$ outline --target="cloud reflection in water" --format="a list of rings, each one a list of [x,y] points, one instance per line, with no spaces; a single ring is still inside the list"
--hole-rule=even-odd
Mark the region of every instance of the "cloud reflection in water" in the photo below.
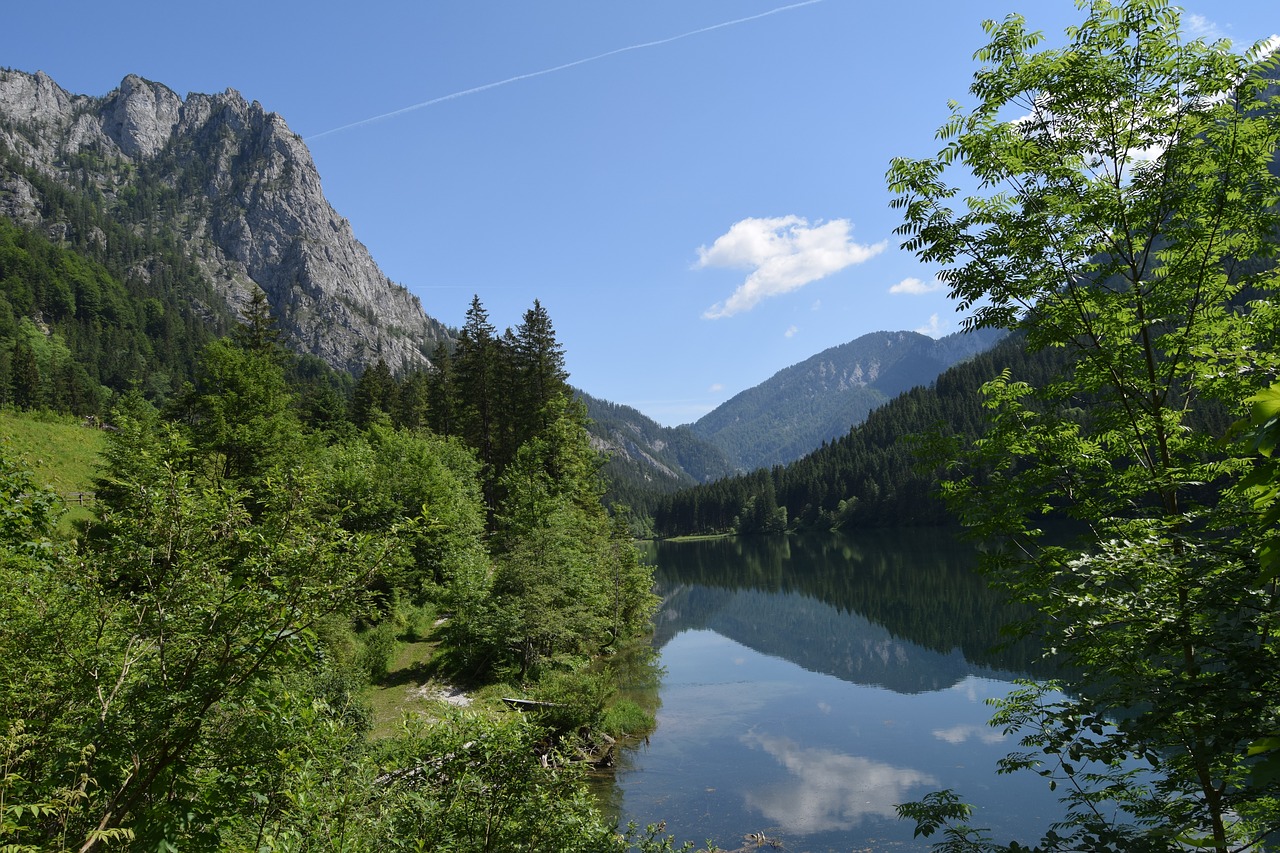
[[[795,778],[784,784],[746,793],[746,807],[760,813],[782,832],[795,835],[851,829],[868,816],[896,818],[895,804],[913,799],[908,789],[918,786],[937,786],[938,780],[929,774],[852,755],[805,747],[788,738],[768,736],[752,731],[741,738],[748,747],[761,749],[779,762]]]
[[[987,744],[996,744],[1006,740],[1006,736],[1000,731],[994,729],[988,725],[972,725],[961,724],[945,729],[936,729],[932,732],[933,736],[948,743],[956,745],[964,743],[972,739]]]

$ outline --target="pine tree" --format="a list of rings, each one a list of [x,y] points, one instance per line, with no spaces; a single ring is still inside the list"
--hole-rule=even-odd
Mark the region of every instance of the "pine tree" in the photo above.
[[[428,397],[427,402],[428,424],[433,431],[440,435],[449,436],[457,434],[456,401],[457,391],[452,356],[446,344],[442,340],[436,347],[428,374]]]
[[[526,438],[541,432],[549,425],[551,416],[548,405],[552,400],[570,395],[563,348],[557,341],[550,317],[540,301],[535,300],[532,308],[526,312],[513,337],[513,377],[515,381],[513,400],[516,409],[517,445]]]
[[[14,404],[21,409],[32,409],[40,406],[43,398],[42,389],[42,379],[35,352],[25,340],[18,340],[14,347],[10,371]]]
[[[365,370],[357,381],[353,394],[350,412],[351,420],[357,427],[366,428],[381,415],[390,415],[394,407],[396,392],[395,382],[388,367],[383,359],[379,358],[375,364]]]
[[[232,330],[232,338],[240,346],[246,350],[277,355],[284,353],[281,346],[282,335],[276,319],[271,313],[271,307],[266,295],[262,290],[255,288],[243,314],[242,321]]]
[[[497,449],[500,366],[501,356],[499,339],[478,296],[474,296],[458,339],[454,362],[454,375],[456,379],[458,433],[466,443],[477,451],[481,463],[486,466],[486,501],[492,510],[495,504],[495,479],[498,473]]]

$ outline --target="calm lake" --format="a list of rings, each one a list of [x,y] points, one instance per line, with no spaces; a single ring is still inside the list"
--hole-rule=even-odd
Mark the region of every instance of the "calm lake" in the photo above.
[[[986,724],[992,711],[985,701],[1006,695],[1015,679],[1030,675],[1037,650],[1026,646],[992,652],[1010,615],[973,572],[973,551],[944,530],[914,529],[839,535],[740,538],[650,545],[662,602],[654,639],[660,672],[636,668],[631,696],[656,711],[658,726],[648,743],[625,752],[616,771],[597,785],[622,825],[664,822],[676,840],[740,848],[747,833],[763,832],[791,851],[868,851],[929,849],[926,839],[912,839],[913,824],[897,820],[893,806],[950,787],[978,808],[973,824],[992,828],[995,839],[1033,841],[1059,813],[1056,797],[1035,774],[996,775],[996,761],[1017,745]]]

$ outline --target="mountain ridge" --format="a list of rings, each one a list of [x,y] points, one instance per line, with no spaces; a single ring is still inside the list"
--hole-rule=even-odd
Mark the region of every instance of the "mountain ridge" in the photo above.
[[[395,373],[428,366],[438,343],[450,344],[455,333],[426,314],[419,300],[387,277],[324,196],[318,171],[303,140],[279,116],[230,88],[218,94],[189,93],[184,99],[167,86],[131,74],[104,97],[69,93],[46,74],[0,69],[0,214],[74,248],[101,251],[124,232],[168,235],[199,272],[204,283],[181,290],[193,313],[221,330],[261,291],[289,346],[355,376],[381,359]],[[817,354],[744,391],[692,424],[664,428],[638,411],[583,395],[594,423],[595,445],[612,456],[609,475],[635,489],[664,491],[710,481],[729,474],[791,461],[848,432],[874,408],[904,389],[929,382],[958,357],[984,348],[972,342],[936,341],[913,332],[874,332]],[[126,274],[143,279],[165,274],[152,259],[138,258]],[[97,218],[76,215],[75,204],[93,206]],[[51,197],[61,191],[75,202],[55,204]]]
[[[608,456],[604,471],[611,484],[611,498],[628,504],[645,505],[648,495],[666,493],[779,464],[791,463],[846,435],[865,420],[871,411],[914,387],[928,386],[951,366],[992,349],[1005,333],[986,330],[975,333],[957,333],[937,340],[912,331],[872,332],[781,369],[762,383],[742,391],[694,423],[665,427],[635,408],[602,400],[577,389],[576,394],[587,408],[595,448]]]
[[[953,364],[992,348],[1004,333],[982,330],[972,333],[956,333],[937,340],[911,331],[875,331],[825,350],[781,370],[763,382],[741,392],[689,426],[695,435],[721,448],[740,470],[752,470],[795,461],[827,442],[840,437],[864,420],[873,409],[911,388],[928,384]]]
[[[165,85],[128,74],[117,88],[101,98],[69,93],[45,74],[0,69],[0,154],[0,215],[81,246],[104,239],[101,234],[77,232],[75,223],[45,216],[45,201],[31,171],[74,191],[92,194],[105,208],[137,230],[169,230],[201,268],[231,315],[240,316],[255,290],[263,291],[287,340],[299,351],[317,356],[335,368],[357,373],[380,357],[395,370],[426,365],[437,343],[450,337],[446,327],[426,314],[418,298],[383,274],[369,252],[325,198],[311,152],[280,116],[230,89],[215,95],[191,93],[183,99]]]

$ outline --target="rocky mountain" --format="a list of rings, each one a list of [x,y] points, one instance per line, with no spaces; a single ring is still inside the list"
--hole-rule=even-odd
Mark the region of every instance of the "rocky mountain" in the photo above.
[[[425,314],[418,298],[387,278],[322,193],[319,176],[304,141],[281,118],[230,89],[220,94],[188,94],[184,99],[161,84],[130,75],[112,92],[100,98],[68,93],[45,74],[0,69],[0,215],[77,247],[91,248],[109,238],[92,216],[73,216],[53,198],[63,193],[141,234],[166,234],[202,271],[218,305],[200,306],[205,313],[239,316],[256,289],[263,291],[288,342],[297,350],[317,356],[335,368],[357,372],[380,357],[393,369],[424,363],[448,329]],[[149,274],[139,258],[138,275]]]
[[[958,333],[936,340],[913,331],[874,332],[822,352],[802,362],[782,370],[756,387],[743,391],[690,426],[694,435],[723,450],[736,468],[746,471],[790,462],[843,435],[866,418],[872,409],[917,385],[927,385],[951,365],[992,348],[1003,333],[985,330],[973,333]]]
[[[594,445],[610,458],[604,470],[612,489],[611,497],[633,505],[644,504],[644,494],[664,493],[731,475],[795,461],[848,432],[866,419],[870,411],[913,387],[930,384],[950,366],[992,348],[1004,333],[987,331],[951,335],[938,340],[913,332],[872,332],[778,372],[766,382],[740,393],[693,424],[665,428],[634,408],[601,400],[577,390],[587,409]]]
[[[609,457],[604,472],[613,489],[612,497],[627,502],[629,493],[640,491],[664,493],[683,487],[711,481],[734,472],[734,466],[718,447],[696,436],[689,426],[669,427],[662,426],[634,408],[596,398],[577,390],[576,395],[586,405],[593,445]]]

